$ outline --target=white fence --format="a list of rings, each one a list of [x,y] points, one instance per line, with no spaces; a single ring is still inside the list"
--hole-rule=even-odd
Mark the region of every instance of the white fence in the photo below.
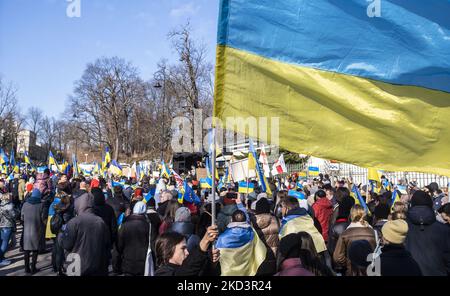
[[[401,179],[408,181],[406,182],[416,181],[419,187],[423,187],[435,181],[441,187],[447,187],[450,181],[449,177],[425,173],[409,172],[383,172],[387,179],[394,184],[398,184]],[[323,165],[319,165],[320,173],[327,174],[331,176],[343,177],[345,178],[352,177],[353,181],[358,184],[360,183],[365,184],[367,183],[367,179],[368,169],[345,163],[333,164],[340,170],[330,170],[330,162],[325,161]],[[297,172],[305,170],[310,164],[303,165],[297,164],[286,164],[289,173]]]

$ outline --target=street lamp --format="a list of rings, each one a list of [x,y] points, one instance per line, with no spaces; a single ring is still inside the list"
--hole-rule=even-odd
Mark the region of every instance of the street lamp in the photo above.
[[[165,128],[165,97],[166,89],[165,91],[166,82],[165,69],[163,69],[163,86],[161,85],[159,81],[154,85],[154,88],[159,89],[163,88],[162,92],[163,92],[162,112],[162,120],[161,139],[161,144],[160,148],[161,152],[161,161],[163,161],[164,157],[164,151],[163,151]]]
[[[75,147],[75,157],[78,158],[78,135],[76,135],[75,138],[76,142]],[[74,113],[73,116],[73,117],[75,121],[78,117],[76,113]],[[77,127],[79,126],[75,125],[76,128],[79,128]]]

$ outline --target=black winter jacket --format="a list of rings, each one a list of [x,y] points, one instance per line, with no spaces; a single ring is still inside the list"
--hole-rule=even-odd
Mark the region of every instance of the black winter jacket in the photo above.
[[[419,265],[424,276],[445,276],[450,275],[450,228],[443,224],[437,221],[433,209],[427,206],[417,206],[410,208],[407,214],[407,220],[409,228],[405,243],[406,248]]]
[[[382,248],[380,258],[381,276],[422,276],[422,273],[418,264],[413,258],[403,245],[387,245]]]
[[[120,257],[121,267],[122,272],[131,275],[144,275],[145,267],[145,262],[149,241],[149,224],[144,215],[137,215],[133,214],[128,217],[121,227],[118,233],[117,250]]]

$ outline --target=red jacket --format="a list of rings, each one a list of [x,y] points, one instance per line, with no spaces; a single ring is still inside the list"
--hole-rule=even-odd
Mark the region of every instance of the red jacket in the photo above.
[[[333,207],[331,201],[327,199],[329,198],[324,197],[319,199],[314,203],[312,207],[313,207],[315,217],[319,222],[321,226],[322,230],[322,235],[326,243],[328,239],[329,219],[333,212]]]

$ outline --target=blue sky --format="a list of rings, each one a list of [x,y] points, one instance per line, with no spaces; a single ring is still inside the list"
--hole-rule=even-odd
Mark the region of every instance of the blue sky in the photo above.
[[[18,89],[19,106],[24,113],[29,106],[36,106],[44,110],[47,115],[58,117],[62,114],[68,95],[72,94],[74,82],[80,78],[87,64],[102,56],[118,56],[126,59],[139,68],[142,78],[147,79],[152,78],[157,62],[163,58],[175,60],[174,53],[167,38],[167,33],[189,20],[194,31],[194,37],[207,45],[209,61],[214,63],[219,0],[81,0],[81,18],[69,18],[66,14],[68,0],[0,0],[0,73],[4,80],[13,82]]]

